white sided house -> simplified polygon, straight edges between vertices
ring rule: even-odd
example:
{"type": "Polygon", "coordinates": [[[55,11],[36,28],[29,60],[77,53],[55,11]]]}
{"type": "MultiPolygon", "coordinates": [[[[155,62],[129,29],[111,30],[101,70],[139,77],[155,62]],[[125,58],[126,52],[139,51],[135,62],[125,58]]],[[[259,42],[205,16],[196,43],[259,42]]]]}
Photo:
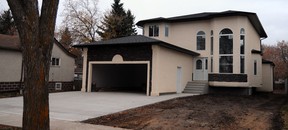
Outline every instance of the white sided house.
{"type": "MultiPolygon", "coordinates": [[[[18,36],[14,36],[4,35],[0,34],[0,73],[1,71],[0,78],[0,92],[17,91],[21,89],[20,84],[21,76],[22,58],[22,54],[20,48],[20,42],[18,36]]],[[[75,56],[70,53],[55,39],[52,51],[51,63],[50,67],[49,78],[49,91],[64,91],[73,90],[74,73],[75,63],[75,56]]]]}
{"type": "Polygon", "coordinates": [[[156,96],[167,93],[177,93],[188,92],[201,94],[217,92],[230,93],[234,92],[242,94],[251,94],[252,90],[256,90],[269,92],[273,91],[273,63],[266,61],[262,63],[261,40],[268,37],[256,14],[251,12],[229,11],[224,12],[202,13],[169,18],[157,18],[139,21],[137,25],[143,29],[143,36],[131,36],[86,44],[76,45],[75,47],[83,48],[84,52],[82,90],[87,92],[98,91],[102,89],[119,90],[138,90],[149,95],[156,96]]]}

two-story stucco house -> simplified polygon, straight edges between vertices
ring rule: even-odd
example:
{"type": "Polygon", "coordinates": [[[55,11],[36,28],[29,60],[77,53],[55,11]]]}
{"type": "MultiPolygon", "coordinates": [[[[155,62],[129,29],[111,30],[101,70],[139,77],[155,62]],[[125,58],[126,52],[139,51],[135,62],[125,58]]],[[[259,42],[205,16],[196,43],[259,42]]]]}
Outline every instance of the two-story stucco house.
{"type": "MultiPolygon", "coordinates": [[[[20,48],[20,42],[18,36],[14,36],[4,35],[0,34],[0,88],[0,92],[14,91],[18,91],[20,88],[21,73],[22,61],[22,54],[20,48]]],[[[49,76],[49,91],[61,90],[59,91],[68,90],[73,90],[74,73],[75,63],[75,56],[67,51],[55,38],[54,43],[52,50],[52,55],[49,76]]]]}
{"type": "Polygon", "coordinates": [[[143,29],[143,36],[132,36],[86,44],[74,46],[83,48],[84,52],[82,91],[89,91],[93,90],[93,85],[97,88],[123,88],[144,90],[147,95],[158,95],[166,93],[174,93],[191,92],[195,93],[220,92],[234,92],[244,94],[251,94],[252,90],[273,91],[273,64],[266,61],[262,63],[261,40],[267,38],[267,34],[262,26],[260,21],[255,13],[235,11],[227,11],[223,12],[203,13],[167,18],[156,18],[139,21],[137,25],[143,29]],[[264,63],[265,67],[262,67],[264,63]]]}

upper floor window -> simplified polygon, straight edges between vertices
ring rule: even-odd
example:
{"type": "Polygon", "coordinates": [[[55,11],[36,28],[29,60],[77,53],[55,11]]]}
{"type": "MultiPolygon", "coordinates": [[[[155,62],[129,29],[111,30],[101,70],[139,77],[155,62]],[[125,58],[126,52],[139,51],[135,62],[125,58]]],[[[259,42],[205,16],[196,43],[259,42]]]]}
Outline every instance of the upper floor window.
{"type": "Polygon", "coordinates": [[[240,54],[245,54],[245,30],[242,28],[241,27],[240,34],[240,54]]]}
{"type": "Polygon", "coordinates": [[[151,25],[153,26],[149,26],[149,36],[152,37],[158,37],[159,35],[159,26],[155,25],[151,25]]]}
{"type": "Polygon", "coordinates": [[[168,37],[169,35],[169,26],[167,25],[165,25],[165,30],[164,34],[165,32],[165,37],[168,37]]]}
{"type": "Polygon", "coordinates": [[[197,50],[205,50],[205,33],[203,31],[199,31],[197,34],[197,50]]]}
{"type": "Polygon", "coordinates": [[[219,50],[219,54],[233,54],[233,32],[229,29],[224,29],[220,32],[219,37],[220,35],[219,44],[220,42],[219,50]]]}
{"type": "Polygon", "coordinates": [[[213,30],[211,30],[210,45],[211,43],[210,48],[210,54],[213,55],[214,47],[214,45],[213,40],[214,42],[213,34],[213,30]]]}
{"type": "Polygon", "coordinates": [[[60,66],[60,58],[54,58],[54,56],[51,60],[51,65],[54,66],[60,66]]]}
{"type": "Polygon", "coordinates": [[[219,72],[222,73],[233,73],[233,32],[229,29],[226,28],[221,31],[219,35],[219,72]]]}

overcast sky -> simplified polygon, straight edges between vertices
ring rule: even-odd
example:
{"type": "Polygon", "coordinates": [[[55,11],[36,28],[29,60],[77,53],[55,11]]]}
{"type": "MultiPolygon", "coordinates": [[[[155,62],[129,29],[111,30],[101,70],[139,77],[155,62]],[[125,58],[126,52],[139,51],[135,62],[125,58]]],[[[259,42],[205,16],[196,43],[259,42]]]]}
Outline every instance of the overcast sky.
{"type": "MultiPolygon", "coordinates": [[[[170,17],[205,12],[217,12],[231,10],[254,12],[256,12],[268,36],[269,37],[262,42],[265,44],[275,44],[279,41],[283,40],[288,41],[288,4],[288,0],[121,0],[122,3],[124,3],[124,9],[130,9],[132,13],[136,16],[135,22],[140,20],[158,17],[170,17]]],[[[104,12],[111,9],[111,5],[115,0],[99,0],[98,6],[102,12],[104,12]]],[[[63,10],[63,5],[65,0],[60,0],[57,21],[57,26],[60,26],[62,21],[61,14],[63,10]]],[[[6,0],[0,0],[0,11],[8,8],[6,0]]]]}

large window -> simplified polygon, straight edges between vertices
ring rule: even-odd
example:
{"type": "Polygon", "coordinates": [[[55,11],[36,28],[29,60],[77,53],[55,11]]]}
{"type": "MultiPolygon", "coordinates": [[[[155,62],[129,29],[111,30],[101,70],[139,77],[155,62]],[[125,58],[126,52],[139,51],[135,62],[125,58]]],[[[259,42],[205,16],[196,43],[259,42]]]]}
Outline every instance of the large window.
{"type": "Polygon", "coordinates": [[[233,73],[233,32],[229,29],[226,28],[221,31],[219,35],[219,64],[220,62],[219,68],[219,72],[222,73],[233,73]]]}
{"type": "Polygon", "coordinates": [[[199,31],[197,34],[197,50],[205,50],[205,33],[203,31],[199,31]]]}
{"type": "Polygon", "coordinates": [[[149,26],[149,36],[152,37],[158,37],[159,35],[159,26],[155,25],[151,26],[149,26]]]}

